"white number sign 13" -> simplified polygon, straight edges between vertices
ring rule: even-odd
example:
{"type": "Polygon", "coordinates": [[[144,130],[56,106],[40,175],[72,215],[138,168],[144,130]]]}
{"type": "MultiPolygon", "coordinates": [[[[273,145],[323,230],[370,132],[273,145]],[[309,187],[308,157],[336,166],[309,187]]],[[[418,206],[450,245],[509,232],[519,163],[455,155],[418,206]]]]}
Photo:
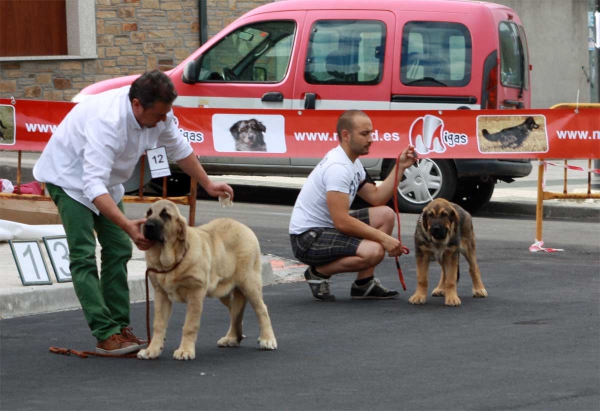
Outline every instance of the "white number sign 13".
{"type": "Polygon", "coordinates": [[[72,281],[70,266],[69,250],[66,236],[57,236],[53,237],[43,237],[47,252],[49,256],[56,278],[59,283],[72,281]]]}

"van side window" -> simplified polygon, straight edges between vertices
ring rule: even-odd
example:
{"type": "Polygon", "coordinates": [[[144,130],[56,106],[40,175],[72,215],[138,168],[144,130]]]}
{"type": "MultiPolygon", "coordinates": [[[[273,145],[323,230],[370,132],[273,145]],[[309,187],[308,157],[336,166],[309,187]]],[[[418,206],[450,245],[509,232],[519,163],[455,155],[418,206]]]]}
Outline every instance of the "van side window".
{"type": "Polygon", "coordinates": [[[296,30],[296,24],[292,21],[267,21],[242,27],[229,34],[202,56],[200,63],[199,81],[238,82],[270,82],[274,83],[282,81],[288,70],[292,48],[296,30]]]}
{"type": "Polygon", "coordinates": [[[501,67],[500,66],[501,83],[503,86],[514,87],[525,87],[525,82],[526,74],[525,70],[528,66],[526,62],[526,49],[521,39],[519,29],[516,23],[509,22],[501,22],[499,26],[500,49],[501,67]]]}
{"type": "Polygon", "coordinates": [[[522,26],[518,26],[519,31],[519,35],[523,49],[523,54],[524,62],[523,67],[525,68],[524,79],[524,88],[528,90],[529,88],[529,77],[528,73],[529,69],[529,55],[527,41],[524,29],[522,26]]]}
{"type": "Polygon", "coordinates": [[[441,87],[445,86],[460,87],[466,85],[470,82],[472,58],[471,38],[469,30],[463,24],[457,23],[416,21],[406,23],[403,29],[401,59],[401,80],[404,85],[423,87],[441,87]]]}
{"type": "Polygon", "coordinates": [[[365,20],[320,20],[313,24],[308,46],[307,59],[305,67],[305,80],[310,84],[357,85],[368,85],[377,84],[382,80],[386,31],[385,24],[379,21],[365,20]]]}

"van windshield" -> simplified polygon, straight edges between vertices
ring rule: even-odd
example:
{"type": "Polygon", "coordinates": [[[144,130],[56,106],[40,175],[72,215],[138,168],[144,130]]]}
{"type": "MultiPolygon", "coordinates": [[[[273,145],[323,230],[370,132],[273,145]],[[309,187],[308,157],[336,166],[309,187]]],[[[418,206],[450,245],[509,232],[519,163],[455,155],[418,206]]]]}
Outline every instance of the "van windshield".
{"type": "Polygon", "coordinates": [[[287,72],[289,64],[296,26],[294,21],[269,21],[249,25],[240,28],[226,36],[203,56],[200,65],[199,81],[244,82],[280,82],[287,72]]]}
{"type": "Polygon", "coordinates": [[[472,59],[471,36],[467,27],[459,23],[419,21],[413,21],[406,24],[403,29],[401,59],[401,80],[404,85],[422,87],[462,87],[469,83],[471,75],[471,63],[472,59]]]}

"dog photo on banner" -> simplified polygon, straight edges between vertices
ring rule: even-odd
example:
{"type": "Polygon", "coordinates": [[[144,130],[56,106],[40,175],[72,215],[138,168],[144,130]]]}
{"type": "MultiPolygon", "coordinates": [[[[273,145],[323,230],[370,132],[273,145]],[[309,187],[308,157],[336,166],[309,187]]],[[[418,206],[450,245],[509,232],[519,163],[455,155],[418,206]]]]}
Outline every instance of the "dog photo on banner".
{"type": "Polygon", "coordinates": [[[545,117],[541,115],[517,116],[512,115],[510,116],[479,116],[477,119],[477,130],[479,150],[484,153],[527,152],[534,153],[544,153],[548,151],[548,138],[545,117]]]}

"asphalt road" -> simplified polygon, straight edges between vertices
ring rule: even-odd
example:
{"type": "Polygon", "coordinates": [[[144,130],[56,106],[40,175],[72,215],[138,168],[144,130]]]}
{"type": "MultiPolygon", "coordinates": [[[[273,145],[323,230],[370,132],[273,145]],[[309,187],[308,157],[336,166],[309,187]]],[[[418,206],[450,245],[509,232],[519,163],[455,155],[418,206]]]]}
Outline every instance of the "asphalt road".
{"type": "MultiPolygon", "coordinates": [[[[158,361],[67,357],[48,353],[49,345],[85,350],[92,349],[95,343],[79,310],[4,320],[0,321],[0,410],[95,410],[118,409],[141,410],[395,410],[598,410],[600,406],[600,233],[598,225],[572,221],[547,221],[544,227],[544,238],[548,247],[564,248],[566,252],[549,254],[528,252],[536,231],[533,219],[474,218],[481,277],[490,295],[488,299],[472,299],[466,261],[461,259],[462,278],[457,289],[463,305],[457,308],[445,307],[442,299],[430,297],[425,306],[412,306],[406,302],[416,287],[414,253],[401,258],[407,288],[398,299],[387,301],[352,301],[349,296],[352,274],[336,276],[332,288],[338,299],[335,303],[314,302],[306,283],[293,283],[264,287],[265,301],[268,305],[279,347],[274,353],[256,350],[257,324],[252,308],[246,309],[245,333],[247,338],[238,349],[220,349],[215,344],[228,328],[227,310],[216,300],[206,301],[195,361],[179,362],[170,358],[179,342],[185,311],[184,305],[175,304],[163,355],[158,361]]],[[[292,258],[286,231],[291,208],[285,205],[237,203],[231,208],[221,209],[215,201],[200,201],[197,216],[198,224],[226,214],[251,226],[260,238],[262,252],[292,258]]],[[[376,273],[385,285],[400,288],[393,259],[387,258],[376,273]]],[[[145,304],[135,304],[132,309],[132,322],[138,334],[145,334],[145,304]]],[[[411,249],[416,215],[402,215],[402,238],[411,249]]],[[[147,206],[127,204],[128,215],[140,217],[147,206]]],[[[437,282],[439,270],[433,263],[429,283],[437,282]]]]}

